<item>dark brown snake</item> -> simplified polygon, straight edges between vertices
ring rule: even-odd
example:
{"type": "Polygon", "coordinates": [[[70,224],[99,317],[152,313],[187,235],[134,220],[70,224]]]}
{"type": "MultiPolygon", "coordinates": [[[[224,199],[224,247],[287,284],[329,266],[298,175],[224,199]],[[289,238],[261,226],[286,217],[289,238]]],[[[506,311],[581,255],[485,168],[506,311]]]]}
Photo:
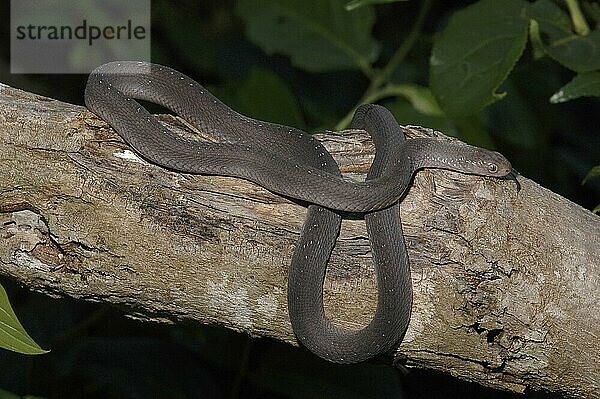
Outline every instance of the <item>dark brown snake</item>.
{"type": "Polygon", "coordinates": [[[422,168],[439,168],[483,176],[516,178],[509,161],[499,153],[464,144],[428,138],[405,140],[402,128],[386,108],[369,104],[360,106],[355,113],[351,128],[366,130],[374,139],[376,155],[365,182],[352,182],[342,179],[337,163],[323,146],[309,134],[295,128],[252,119],[237,113],[221,102],[194,80],[170,68],[142,62],[123,61],[105,64],[94,70],[89,77],[85,93],[85,103],[90,110],[106,121],[146,160],[172,170],[186,173],[230,176],[249,180],[275,193],[309,203],[307,217],[291,263],[288,282],[288,311],[294,332],[303,345],[322,358],[339,363],[359,362],[395,349],[405,335],[411,315],[412,291],[409,263],[399,216],[399,201],[407,190],[416,171],[422,168]],[[340,212],[364,213],[372,251],[378,290],[377,310],[369,325],[357,331],[336,327],[325,317],[323,306],[323,283],[328,261],[338,235],[341,223],[340,212]],[[199,130],[208,132],[218,139],[218,143],[186,139],[166,128],[134,99],[150,101],[169,108],[199,130]]]}

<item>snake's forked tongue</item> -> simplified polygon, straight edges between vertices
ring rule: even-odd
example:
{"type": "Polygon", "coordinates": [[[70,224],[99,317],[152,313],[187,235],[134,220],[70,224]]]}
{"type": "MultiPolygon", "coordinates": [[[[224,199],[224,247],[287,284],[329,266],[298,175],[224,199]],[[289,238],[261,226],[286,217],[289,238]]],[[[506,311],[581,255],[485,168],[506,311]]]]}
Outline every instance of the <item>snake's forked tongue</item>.
{"type": "Polygon", "coordinates": [[[499,179],[512,180],[514,181],[516,185],[517,191],[518,193],[521,189],[521,186],[517,178],[517,176],[520,174],[513,168],[508,174],[502,177],[499,179]]]}

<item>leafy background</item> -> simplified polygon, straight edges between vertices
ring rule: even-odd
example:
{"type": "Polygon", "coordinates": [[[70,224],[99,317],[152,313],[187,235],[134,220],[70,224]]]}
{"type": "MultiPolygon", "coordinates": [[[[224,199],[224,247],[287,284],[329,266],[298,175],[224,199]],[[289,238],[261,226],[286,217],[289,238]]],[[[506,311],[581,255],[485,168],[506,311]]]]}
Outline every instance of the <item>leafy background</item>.
{"type": "MultiPolygon", "coordinates": [[[[201,81],[234,109],[254,117],[291,125],[310,131],[346,128],[355,106],[363,102],[378,102],[390,108],[401,123],[433,127],[468,142],[503,152],[522,174],[591,210],[600,203],[600,149],[597,122],[600,109],[600,5],[593,1],[511,0],[482,0],[478,2],[365,0],[232,0],[182,1],[152,1],[152,61],[169,65],[201,81]]],[[[255,339],[216,327],[192,325],[158,326],[131,320],[119,309],[34,294],[6,279],[1,279],[17,315],[48,355],[28,356],[0,349],[0,399],[34,395],[41,397],[132,398],[158,397],[179,398],[215,397],[246,398],[363,398],[376,397],[513,398],[517,395],[487,389],[432,372],[417,370],[405,372],[380,364],[342,366],[327,364],[302,350],[267,339],[255,339]]],[[[81,105],[86,76],[76,75],[10,75],[8,42],[0,50],[0,82],[81,105]]],[[[527,398],[548,398],[553,396],[542,392],[528,392],[527,398]]],[[[8,3],[0,4],[0,14],[8,18],[8,3]]],[[[13,321],[5,300],[0,306],[13,321]]],[[[1,27],[8,38],[8,19],[1,27]]]]}

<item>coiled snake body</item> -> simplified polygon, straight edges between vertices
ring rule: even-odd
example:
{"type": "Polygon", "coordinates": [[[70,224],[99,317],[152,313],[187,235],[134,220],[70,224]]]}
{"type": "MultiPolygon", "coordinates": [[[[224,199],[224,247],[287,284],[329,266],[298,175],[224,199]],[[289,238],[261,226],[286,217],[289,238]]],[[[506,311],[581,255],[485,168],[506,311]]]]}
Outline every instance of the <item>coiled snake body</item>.
{"type": "Polygon", "coordinates": [[[276,193],[309,203],[307,217],[291,263],[288,282],[288,308],[291,324],[298,339],[315,354],[333,362],[350,363],[362,361],[394,349],[401,341],[409,324],[412,302],[412,292],[409,263],[401,228],[398,202],[409,186],[416,170],[426,167],[441,168],[472,174],[497,177],[512,176],[511,164],[499,153],[463,144],[446,142],[431,138],[405,139],[401,128],[387,109],[376,105],[363,105],[357,109],[352,124],[353,128],[367,130],[376,144],[376,155],[365,182],[350,182],[342,179],[337,163],[322,145],[310,135],[295,128],[252,119],[236,113],[190,78],[170,68],[142,62],[123,61],[105,64],[95,69],[89,77],[85,92],[85,103],[90,110],[106,121],[146,160],[179,172],[239,177],[256,183],[276,193]],[[372,251],[378,287],[377,311],[369,325],[357,332],[334,326],[324,315],[322,289],[327,263],[339,232],[341,217],[338,211],[364,213],[372,251]],[[166,128],[134,99],[150,101],[169,108],[201,131],[207,131],[220,141],[216,143],[186,139],[166,128]]]}

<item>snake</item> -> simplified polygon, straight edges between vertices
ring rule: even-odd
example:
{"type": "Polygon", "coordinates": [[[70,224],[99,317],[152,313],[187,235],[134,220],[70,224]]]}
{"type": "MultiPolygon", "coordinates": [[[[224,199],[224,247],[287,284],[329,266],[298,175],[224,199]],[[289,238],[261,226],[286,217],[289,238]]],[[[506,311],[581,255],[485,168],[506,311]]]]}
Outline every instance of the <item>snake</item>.
{"type": "Polygon", "coordinates": [[[344,177],[333,157],[313,135],[294,127],[254,119],[236,112],[191,78],[169,67],[142,61],[116,61],[99,66],[89,74],[84,96],[87,108],[110,125],[139,156],[149,162],[173,171],[190,174],[229,176],[250,181],[272,192],[307,206],[306,218],[290,263],[287,295],[289,320],[297,340],[317,356],[335,363],[356,363],[387,354],[397,348],[404,338],[411,318],[412,300],[412,285],[409,259],[400,221],[399,204],[406,194],[417,171],[424,168],[438,168],[487,177],[516,179],[516,173],[507,159],[500,153],[456,141],[448,141],[430,137],[406,139],[403,128],[387,108],[374,104],[364,104],[356,108],[350,128],[364,130],[372,137],[376,152],[365,181],[351,181],[344,177]],[[339,233],[343,217],[349,213],[364,215],[372,256],[377,286],[377,307],[369,325],[356,330],[338,326],[326,316],[323,304],[323,286],[328,263],[339,233]],[[210,134],[212,141],[183,137],[161,123],[138,100],[156,103],[170,110],[200,131],[210,134]]]}

